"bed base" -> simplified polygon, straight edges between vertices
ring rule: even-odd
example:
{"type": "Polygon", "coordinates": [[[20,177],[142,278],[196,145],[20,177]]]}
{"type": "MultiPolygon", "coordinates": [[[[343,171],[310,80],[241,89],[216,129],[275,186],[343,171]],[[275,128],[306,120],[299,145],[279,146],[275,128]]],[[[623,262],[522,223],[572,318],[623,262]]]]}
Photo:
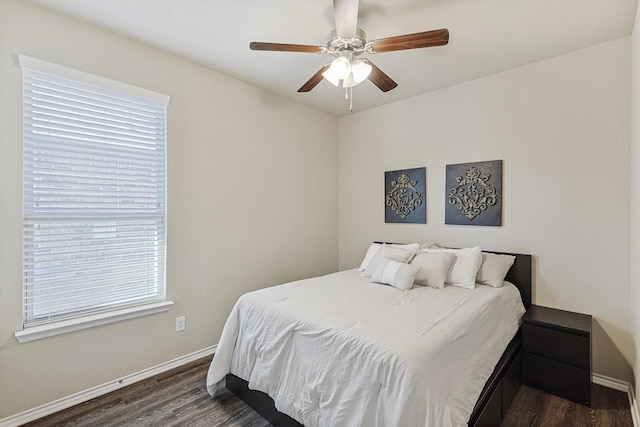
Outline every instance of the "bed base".
{"type": "Polygon", "coordinates": [[[226,375],[226,387],[275,427],[305,427],[289,416],[280,412],[275,408],[275,404],[272,398],[265,393],[257,390],[253,390],[248,387],[248,382],[232,374],[226,375]]]}
{"type": "MultiPolygon", "coordinates": [[[[500,426],[522,382],[521,330],[518,330],[515,337],[510,342],[484,387],[474,408],[468,424],[471,427],[495,427],[500,426]]],[[[273,399],[263,392],[249,389],[248,382],[232,374],[227,374],[226,379],[226,387],[268,421],[276,427],[305,427],[287,415],[277,411],[273,399]]],[[[515,255],[516,259],[505,279],[515,284],[520,291],[525,308],[531,306],[532,288],[532,255],[493,252],[511,255],[515,255]]]]}
{"type": "Polygon", "coordinates": [[[516,336],[509,344],[488,380],[480,395],[472,413],[468,425],[474,427],[481,427],[500,426],[522,382],[522,363],[520,329],[516,336]]]}

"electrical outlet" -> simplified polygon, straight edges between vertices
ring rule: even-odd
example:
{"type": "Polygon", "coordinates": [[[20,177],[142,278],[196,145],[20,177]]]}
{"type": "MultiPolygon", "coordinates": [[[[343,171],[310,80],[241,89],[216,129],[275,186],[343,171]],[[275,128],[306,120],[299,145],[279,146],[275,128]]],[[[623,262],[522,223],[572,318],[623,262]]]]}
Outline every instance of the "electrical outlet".
{"type": "Polygon", "coordinates": [[[176,318],[176,332],[184,331],[186,327],[186,321],[185,316],[181,316],[176,318]]]}

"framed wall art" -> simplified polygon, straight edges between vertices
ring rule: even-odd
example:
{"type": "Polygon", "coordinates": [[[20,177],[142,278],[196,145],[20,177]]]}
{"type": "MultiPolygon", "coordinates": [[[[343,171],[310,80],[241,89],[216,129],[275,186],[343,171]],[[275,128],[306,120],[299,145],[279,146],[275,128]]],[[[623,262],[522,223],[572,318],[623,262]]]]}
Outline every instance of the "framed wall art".
{"type": "Polygon", "coordinates": [[[426,224],[426,168],[419,168],[391,171],[385,172],[385,193],[384,197],[385,203],[385,223],[413,223],[426,224]]]}
{"type": "Polygon", "coordinates": [[[502,214],[502,160],[489,161],[448,165],[446,167],[445,224],[487,226],[501,226],[502,214]]]}

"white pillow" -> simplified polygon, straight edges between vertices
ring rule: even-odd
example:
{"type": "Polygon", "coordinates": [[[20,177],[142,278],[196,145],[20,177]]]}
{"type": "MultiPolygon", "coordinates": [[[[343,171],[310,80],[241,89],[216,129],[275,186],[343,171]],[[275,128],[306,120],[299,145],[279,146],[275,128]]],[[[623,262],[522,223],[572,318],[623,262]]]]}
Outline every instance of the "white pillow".
{"type": "MultiPolygon", "coordinates": [[[[384,244],[378,243],[374,243],[370,245],[360,266],[357,271],[365,271],[368,265],[378,251],[384,244]]],[[[414,243],[410,244],[390,244],[390,246],[401,248],[412,251],[418,250],[420,246],[418,243],[414,243]]]]}
{"type": "Polygon", "coordinates": [[[378,251],[382,245],[378,243],[374,243],[370,245],[360,266],[357,271],[364,271],[370,262],[378,251]]]}
{"type": "Polygon", "coordinates": [[[454,261],[448,272],[445,282],[447,284],[470,289],[475,289],[476,277],[477,272],[480,267],[482,260],[480,247],[477,246],[472,248],[454,249],[437,248],[423,249],[426,252],[444,252],[453,253],[455,257],[454,261]]]}
{"type": "Polygon", "coordinates": [[[371,281],[372,282],[387,284],[404,291],[411,289],[414,283],[416,276],[420,272],[420,267],[419,267],[389,259],[385,259],[379,266],[372,276],[371,281]]]}
{"type": "Polygon", "coordinates": [[[423,250],[417,252],[410,264],[421,268],[416,278],[416,284],[424,286],[428,286],[442,290],[445,286],[445,282],[449,270],[455,258],[455,254],[447,252],[426,252],[423,250]]]}
{"type": "Polygon", "coordinates": [[[502,286],[505,277],[510,268],[513,264],[515,260],[515,256],[497,254],[482,252],[482,262],[477,274],[477,283],[483,284],[497,288],[502,286]]]}
{"type": "Polygon", "coordinates": [[[414,253],[413,251],[406,250],[400,247],[396,247],[391,245],[382,245],[377,251],[362,273],[363,277],[371,278],[373,274],[387,258],[399,262],[406,263],[414,253]]]}

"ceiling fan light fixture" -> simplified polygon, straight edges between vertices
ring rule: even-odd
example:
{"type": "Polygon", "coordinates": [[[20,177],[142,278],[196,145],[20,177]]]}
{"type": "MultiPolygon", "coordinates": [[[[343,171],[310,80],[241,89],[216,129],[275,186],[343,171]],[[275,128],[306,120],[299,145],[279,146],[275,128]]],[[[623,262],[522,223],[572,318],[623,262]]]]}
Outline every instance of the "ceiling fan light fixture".
{"type": "Polygon", "coordinates": [[[330,66],[326,71],[322,73],[323,77],[335,86],[338,86],[341,80],[348,78],[351,73],[351,65],[348,59],[341,56],[332,61],[330,66]]]}

